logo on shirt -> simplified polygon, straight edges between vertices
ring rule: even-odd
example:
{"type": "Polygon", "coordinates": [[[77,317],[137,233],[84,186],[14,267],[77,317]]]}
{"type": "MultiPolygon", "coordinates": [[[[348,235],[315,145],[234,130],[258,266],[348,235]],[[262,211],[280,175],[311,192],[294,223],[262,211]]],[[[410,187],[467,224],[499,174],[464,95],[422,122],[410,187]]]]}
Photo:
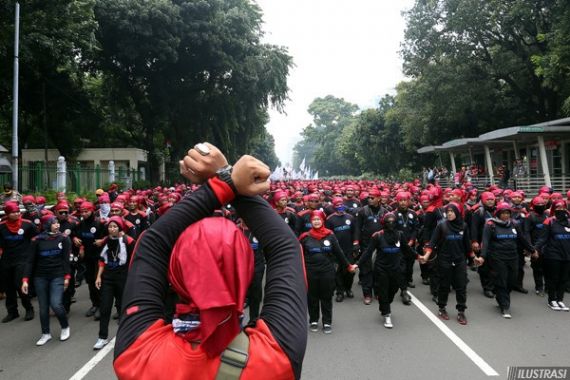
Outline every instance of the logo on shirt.
{"type": "Polygon", "coordinates": [[[286,217],[285,219],[284,217],[284,221],[287,225],[289,223],[289,219],[286,217]]]}
{"type": "Polygon", "coordinates": [[[332,245],[331,244],[329,240],[325,240],[324,239],[323,244],[328,247],[328,246],[332,245]]]}
{"type": "Polygon", "coordinates": [[[254,243],[258,243],[259,242],[257,238],[253,237],[252,240],[254,243]]]}
{"type": "Polygon", "coordinates": [[[565,227],[566,232],[570,232],[570,227],[565,227]]]}
{"type": "Polygon", "coordinates": [[[347,225],[351,225],[351,221],[350,220],[346,220],[345,223],[347,225]]]}
{"type": "Polygon", "coordinates": [[[512,229],[513,234],[517,235],[517,232],[515,228],[512,229]]]}
{"type": "Polygon", "coordinates": [[[355,204],[354,202],[352,206],[354,207],[352,208],[354,208],[358,207],[357,206],[356,202],[355,204]]]}
{"type": "Polygon", "coordinates": [[[397,241],[395,244],[396,247],[400,247],[400,241],[397,241]]]}
{"type": "Polygon", "coordinates": [[[409,213],[408,216],[410,219],[413,219],[414,215],[411,213],[409,213]]]}
{"type": "Polygon", "coordinates": [[[36,218],[35,220],[34,218],[34,224],[36,224],[36,225],[40,224],[40,219],[36,218]]]}
{"type": "Polygon", "coordinates": [[[19,234],[17,235],[23,235],[24,234],[24,230],[21,228],[20,228],[17,233],[19,234]]]}
{"type": "Polygon", "coordinates": [[[90,230],[91,233],[95,233],[96,232],[96,228],[95,227],[91,227],[90,230]]]}
{"type": "Polygon", "coordinates": [[[66,229],[64,232],[65,235],[68,236],[69,236],[71,232],[70,229],[66,229]]]}
{"type": "Polygon", "coordinates": [[[63,245],[62,242],[59,242],[58,244],[58,248],[61,249],[63,249],[63,245]]]}
{"type": "Polygon", "coordinates": [[[140,219],[136,219],[135,222],[137,225],[140,224],[140,219]]]}

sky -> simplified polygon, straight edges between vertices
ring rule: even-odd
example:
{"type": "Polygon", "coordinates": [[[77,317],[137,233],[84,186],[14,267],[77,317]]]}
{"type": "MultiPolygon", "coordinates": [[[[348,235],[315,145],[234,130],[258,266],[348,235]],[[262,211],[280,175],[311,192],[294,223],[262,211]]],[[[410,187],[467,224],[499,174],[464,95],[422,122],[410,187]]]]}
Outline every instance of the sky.
{"type": "Polygon", "coordinates": [[[256,0],[264,15],[264,42],[287,47],[296,65],[290,71],[288,79],[290,101],[285,104],[284,115],[271,108],[268,130],[275,138],[276,153],[282,164],[292,163],[293,147],[301,138],[300,134],[303,128],[310,124],[312,119],[307,110],[309,105],[315,98],[332,95],[358,105],[361,109],[375,108],[382,95],[395,93],[395,86],[404,79],[402,72],[402,61],[399,55],[400,45],[403,40],[405,21],[400,12],[411,8],[414,0],[256,0]]]}

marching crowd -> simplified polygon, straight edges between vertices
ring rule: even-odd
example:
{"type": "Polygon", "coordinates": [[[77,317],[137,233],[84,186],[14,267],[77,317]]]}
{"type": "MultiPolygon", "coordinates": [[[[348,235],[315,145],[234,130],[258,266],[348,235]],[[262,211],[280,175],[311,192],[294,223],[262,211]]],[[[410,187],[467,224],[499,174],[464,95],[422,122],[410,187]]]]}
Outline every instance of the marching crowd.
{"type": "MultiPolygon", "coordinates": [[[[562,298],[570,285],[570,230],[569,215],[570,191],[565,196],[546,186],[533,195],[492,185],[480,190],[467,181],[454,188],[442,188],[435,182],[423,187],[420,180],[400,183],[379,180],[341,181],[314,181],[273,182],[263,197],[298,239],[302,248],[307,288],[309,328],[314,331],[332,332],[333,302],[355,297],[353,282],[357,269],[364,305],[371,305],[376,298],[385,328],[393,328],[391,305],[397,293],[405,306],[412,303],[407,290],[414,287],[413,272],[419,269],[423,285],[428,285],[441,319],[450,319],[447,309],[450,291],[455,292],[458,323],[466,324],[468,270],[477,271],[484,296],[496,299],[503,318],[511,318],[510,291],[529,293],[523,286],[524,268],[529,260],[534,280],[534,293],[546,299],[545,304],[554,311],[569,311],[562,298]]],[[[84,315],[99,321],[100,327],[94,349],[101,349],[109,342],[108,329],[111,318],[118,319],[122,314],[122,299],[129,273],[129,264],[136,253],[137,240],[157,221],[188,195],[198,191],[200,186],[181,184],[174,187],[119,191],[116,185],[96,191],[97,200],[93,202],[80,198],[68,199],[65,193],[58,193],[55,205],[47,206],[42,196],[20,195],[8,186],[2,196],[4,216],[0,224],[0,296],[5,297],[7,313],[1,321],[7,323],[20,317],[19,299],[27,321],[35,319],[31,298],[37,297],[41,329],[40,346],[51,340],[50,312],[56,316],[61,328],[60,340],[67,340],[71,333],[67,315],[75,300],[76,287],[87,283],[91,305],[84,315]]],[[[264,297],[262,284],[266,268],[265,248],[233,205],[228,203],[211,214],[235,225],[249,243],[253,252],[254,268],[251,284],[244,294],[250,320],[257,320],[264,297]]],[[[178,320],[180,293],[172,281],[166,294],[165,313],[171,321],[187,326],[188,322],[178,320]]]]}

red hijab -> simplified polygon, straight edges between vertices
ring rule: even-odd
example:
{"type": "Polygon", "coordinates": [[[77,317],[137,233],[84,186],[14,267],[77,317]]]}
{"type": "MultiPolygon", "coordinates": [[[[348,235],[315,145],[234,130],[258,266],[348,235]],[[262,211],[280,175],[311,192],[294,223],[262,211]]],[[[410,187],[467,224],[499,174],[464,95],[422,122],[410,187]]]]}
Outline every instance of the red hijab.
{"type": "Polygon", "coordinates": [[[200,319],[200,328],[182,334],[187,341],[200,342],[200,346],[209,357],[218,356],[241,330],[240,319],[243,314],[243,307],[249,285],[253,276],[253,252],[247,238],[231,221],[220,217],[211,217],[199,221],[188,227],[179,237],[173,249],[169,269],[169,281],[181,300],[176,307],[176,314],[198,314],[200,319]]]}
{"type": "Polygon", "coordinates": [[[317,217],[321,220],[322,224],[320,228],[316,229],[313,226],[308,232],[308,234],[312,237],[318,240],[320,240],[329,235],[333,233],[331,230],[326,228],[325,225],[325,214],[320,210],[315,210],[311,212],[310,217],[311,222],[313,218],[317,217]]]}

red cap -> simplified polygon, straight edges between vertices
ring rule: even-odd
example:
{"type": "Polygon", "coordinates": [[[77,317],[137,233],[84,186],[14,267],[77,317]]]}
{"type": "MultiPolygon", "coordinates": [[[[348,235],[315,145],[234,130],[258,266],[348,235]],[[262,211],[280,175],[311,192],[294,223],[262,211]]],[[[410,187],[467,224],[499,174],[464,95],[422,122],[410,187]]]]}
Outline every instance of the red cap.
{"type": "Polygon", "coordinates": [[[85,201],[81,203],[80,210],[85,210],[93,212],[95,209],[94,204],[88,201],[85,201]]]}
{"type": "Polygon", "coordinates": [[[13,201],[10,201],[5,203],[4,208],[5,214],[7,215],[11,213],[20,212],[20,209],[18,203],[13,201]]]}
{"type": "Polygon", "coordinates": [[[35,203],[36,201],[34,196],[32,195],[26,195],[22,197],[22,202],[23,204],[30,203],[35,203]]]}
{"type": "Polygon", "coordinates": [[[111,216],[113,217],[109,218],[106,224],[108,227],[109,223],[113,222],[118,226],[121,231],[123,231],[125,226],[124,227],[124,222],[122,218],[118,216],[111,216]]]}

